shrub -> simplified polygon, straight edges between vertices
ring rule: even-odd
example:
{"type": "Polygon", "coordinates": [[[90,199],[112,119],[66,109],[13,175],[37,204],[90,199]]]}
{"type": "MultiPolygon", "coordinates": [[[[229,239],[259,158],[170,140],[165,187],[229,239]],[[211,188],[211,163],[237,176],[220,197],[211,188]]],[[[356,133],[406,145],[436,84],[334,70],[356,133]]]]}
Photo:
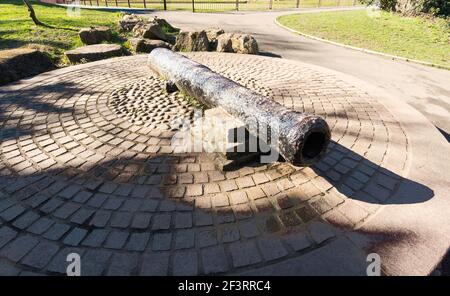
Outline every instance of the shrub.
{"type": "Polygon", "coordinates": [[[438,16],[442,16],[446,17],[450,16],[450,0],[361,0],[362,3],[369,5],[377,5],[382,9],[388,11],[396,11],[408,15],[413,15],[423,13],[429,13],[438,16]]]}

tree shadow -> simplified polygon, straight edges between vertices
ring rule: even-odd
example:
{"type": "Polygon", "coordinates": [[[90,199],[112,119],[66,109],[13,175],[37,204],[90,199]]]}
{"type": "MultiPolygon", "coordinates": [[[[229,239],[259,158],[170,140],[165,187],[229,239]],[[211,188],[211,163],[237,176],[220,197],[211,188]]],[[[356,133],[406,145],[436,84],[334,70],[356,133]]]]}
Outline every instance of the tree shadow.
{"type": "MultiPolygon", "coordinates": [[[[56,116],[73,113],[75,109],[71,107],[65,107],[54,104],[59,100],[63,100],[68,97],[70,97],[73,93],[81,90],[82,86],[78,86],[74,83],[62,82],[56,82],[48,84],[40,85],[21,90],[9,89],[7,86],[0,88],[0,119],[3,124],[0,134],[0,141],[3,141],[18,138],[25,135],[32,135],[36,133],[36,122],[20,123],[21,117],[12,117],[10,113],[16,110],[20,110],[27,113],[31,112],[37,115],[45,114],[46,117],[56,116]],[[48,102],[41,99],[46,97],[53,97],[48,102]]],[[[84,90],[86,94],[94,94],[94,91],[84,90]]]]}
{"type": "Polygon", "coordinates": [[[379,204],[409,204],[425,202],[434,196],[433,190],[424,185],[399,175],[375,163],[345,147],[336,142],[331,141],[325,157],[320,161],[311,167],[317,175],[321,176],[342,194],[350,198],[370,203],[379,204]]]}

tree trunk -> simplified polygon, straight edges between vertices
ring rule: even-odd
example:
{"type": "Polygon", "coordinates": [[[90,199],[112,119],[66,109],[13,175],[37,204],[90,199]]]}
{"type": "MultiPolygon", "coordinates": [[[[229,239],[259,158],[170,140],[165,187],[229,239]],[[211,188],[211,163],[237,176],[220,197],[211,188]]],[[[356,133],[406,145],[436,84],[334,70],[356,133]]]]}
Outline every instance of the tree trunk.
{"type": "Polygon", "coordinates": [[[40,22],[36,16],[35,12],[31,4],[28,0],[23,0],[24,3],[27,7],[31,18],[35,24],[35,25],[42,26],[47,26],[44,23],[40,22]]]}

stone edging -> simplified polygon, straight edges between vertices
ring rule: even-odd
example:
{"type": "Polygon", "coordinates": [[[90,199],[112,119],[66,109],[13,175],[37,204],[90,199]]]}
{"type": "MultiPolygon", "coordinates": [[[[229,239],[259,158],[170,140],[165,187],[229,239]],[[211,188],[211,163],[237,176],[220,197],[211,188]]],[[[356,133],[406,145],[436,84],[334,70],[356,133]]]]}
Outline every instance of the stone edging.
{"type": "Polygon", "coordinates": [[[381,56],[395,60],[399,60],[429,66],[446,70],[450,70],[450,67],[438,64],[435,64],[423,61],[402,57],[371,50],[352,46],[341,43],[336,42],[311,35],[295,30],[284,25],[279,22],[277,18],[274,21],[276,25],[293,33],[315,40],[342,47],[358,51],[375,55],[381,56]]]}

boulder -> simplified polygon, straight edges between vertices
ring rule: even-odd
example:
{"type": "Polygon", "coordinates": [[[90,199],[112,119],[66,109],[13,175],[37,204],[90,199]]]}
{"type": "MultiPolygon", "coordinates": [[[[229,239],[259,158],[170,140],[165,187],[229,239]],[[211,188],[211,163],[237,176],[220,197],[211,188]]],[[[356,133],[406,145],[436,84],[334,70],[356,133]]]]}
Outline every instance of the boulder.
{"type": "Polygon", "coordinates": [[[195,51],[209,51],[209,43],[206,32],[202,30],[203,31],[197,31],[191,32],[183,31],[178,34],[176,38],[176,42],[174,46],[173,45],[173,50],[178,51],[186,52],[195,51]]]}
{"type": "Polygon", "coordinates": [[[210,50],[216,50],[217,46],[217,40],[219,36],[225,33],[223,29],[215,28],[211,29],[206,30],[207,37],[209,42],[209,46],[210,50]]]}
{"type": "Polygon", "coordinates": [[[166,32],[172,33],[176,33],[180,31],[180,29],[174,27],[164,19],[160,18],[159,19],[156,15],[152,21],[152,22],[157,24],[166,32]]]}
{"type": "Polygon", "coordinates": [[[135,52],[144,53],[150,53],[153,49],[158,48],[165,48],[170,49],[171,45],[170,44],[160,40],[155,40],[139,38],[133,38],[129,40],[135,52]]]}
{"type": "Polygon", "coordinates": [[[119,26],[120,30],[125,31],[132,31],[132,30],[135,26],[137,24],[143,20],[137,16],[138,15],[132,14],[125,13],[127,14],[123,14],[122,18],[119,21],[119,26]]]}
{"type": "Polygon", "coordinates": [[[65,52],[65,54],[71,63],[78,63],[89,62],[123,55],[123,50],[121,46],[116,44],[97,44],[93,45],[89,45],[81,47],[65,52]]]}
{"type": "Polygon", "coordinates": [[[23,48],[4,50],[0,51],[0,85],[2,85],[27,77],[36,75],[43,72],[53,69],[55,67],[48,55],[35,49],[23,48]]]}
{"type": "Polygon", "coordinates": [[[217,42],[216,51],[221,52],[233,52],[232,39],[233,34],[228,33],[220,35],[217,39],[217,42]]]}
{"type": "Polygon", "coordinates": [[[172,36],[167,34],[163,31],[162,27],[156,23],[152,22],[139,22],[133,29],[134,38],[135,37],[140,38],[151,39],[162,40],[170,43],[173,44],[176,38],[172,36]]]}
{"type": "Polygon", "coordinates": [[[110,28],[102,26],[104,27],[100,27],[82,28],[78,33],[80,38],[83,43],[89,45],[94,44],[98,44],[106,41],[110,41],[111,39],[111,33],[110,28]]]}
{"type": "Polygon", "coordinates": [[[216,50],[219,52],[229,52],[245,54],[258,54],[259,48],[258,50],[258,45],[256,39],[250,35],[246,34],[231,34],[227,33],[225,34],[221,34],[217,39],[217,46],[216,50]]]}

